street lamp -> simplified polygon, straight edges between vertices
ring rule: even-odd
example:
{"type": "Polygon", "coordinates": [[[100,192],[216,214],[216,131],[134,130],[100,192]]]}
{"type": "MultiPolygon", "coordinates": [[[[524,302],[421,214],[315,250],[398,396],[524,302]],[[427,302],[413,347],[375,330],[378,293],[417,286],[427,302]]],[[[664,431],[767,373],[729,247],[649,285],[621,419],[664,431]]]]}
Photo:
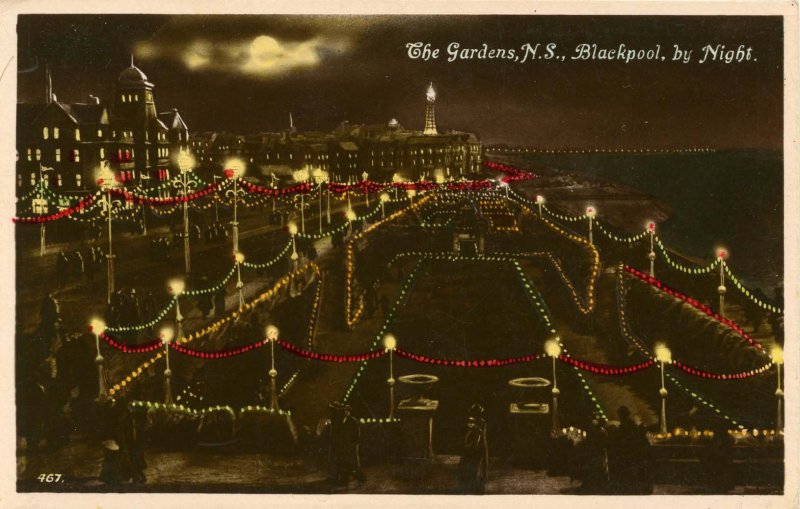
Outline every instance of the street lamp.
{"type": "MultiPolygon", "coordinates": [[[[140,182],[139,187],[143,194],[147,194],[144,183],[149,181],[151,179],[150,175],[145,172],[140,172],[140,182]]],[[[146,213],[147,208],[143,202],[141,206],[142,210],[142,236],[147,236],[146,213]]]]}
{"type": "Polygon", "coordinates": [[[586,207],[586,215],[588,218],[588,223],[589,227],[588,231],[589,235],[589,243],[593,245],[593,221],[596,216],[596,211],[593,206],[586,207]]]}
{"type": "Polygon", "coordinates": [[[650,262],[650,271],[649,273],[650,277],[654,277],[654,263],[656,256],[654,249],[654,237],[656,228],[656,224],[650,220],[647,224],[647,229],[649,233],[650,243],[650,251],[648,254],[648,258],[650,262]]]}
{"type": "Polygon", "coordinates": [[[385,219],[385,203],[389,201],[390,201],[390,197],[388,193],[382,193],[379,198],[380,200],[381,207],[382,219],[385,219]]]}
{"type": "Polygon", "coordinates": [[[777,372],[777,388],[775,392],[777,403],[776,426],[774,431],[779,432],[783,430],[782,401],[784,393],[781,384],[781,366],[784,361],[784,356],[782,347],[779,345],[774,345],[771,350],[770,356],[771,356],[773,364],[775,364],[777,372]]]}
{"type": "Polygon", "coordinates": [[[369,207],[369,203],[368,182],[369,173],[365,171],[362,174],[362,182],[364,187],[365,199],[365,203],[366,207],[369,207]]]}
{"type": "Polygon", "coordinates": [[[659,391],[659,395],[661,398],[661,408],[660,431],[661,434],[667,434],[666,407],[666,400],[668,393],[665,387],[664,368],[665,364],[672,364],[672,358],[670,349],[664,343],[657,343],[655,346],[655,355],[657,360],[660,364],[661,380],[661,387],[659,391]]]}
{"type": "Polygon", "coordinates": [[[723,248],[719,248],[717,251],[717,256],[719,260],[719,264],[720,284],[718,288],[719,298],[719,312],[720,316],[725,317],[724,304],[724,297],[726,292],[724,271],[725,261],[727,258],[728,254],[727,250],[723,248]]]}
{"type": "Polygon", "coordinates": [[[412,189],[408,189],[407,191],[407,195],[409,198],[411,204],[413,204],[414,200],[414,196],[416,195],[416,190],[412,189]]]}
{"type": "Polygon", "coordinates": [[[233,179],[233,185],[232,189],[227,190],[226,194],[231,195],[233,200],[233,219],[232,223],[233,231],[233,252],[234,256],[239,251],[238,242],[238,222],[237,205],[239,196],[244,196],[244,190],[238,187],[238,181],[244,173],[246,168],[244,162],[236,158],[228,160],[225,164],[225,174],[227,178],[233,179]]]}
{"type": "Polygon", "coordinates": [[[108,286],[107,295],[107,301],[110,305],[112,295],[114,292],[114,274],[112,232],[112,216],[114,203],[120,204],[119,200],[112,200],[111,196],[112,190],[116,188],[120,185],[111,169],[105,164],[101,169],[99,173],[98,183],[105,194],[100,197],[101,208],[101,215],[107,215],[108,241],[108,253],[106,254],[108,265],[108,271],[107,282],[108,286]]]}
{"type": "Polygon", "coordinates": [[[552,418],[552,432],[557,433],[559,426],[557,401],[560,391],[557,386],[556,365],[556,360],[560,355],[562,350],[559,337],[555,336],[545,342],[545,353],[552,358],[552,375],[553,387],[551,391],[553,400],[553,406],[551,414],[552,418]]]}
{"type": "Polygon", "coordinates": [[[394,185],[394,199],[398,201],[398,191],[399,185],[397,185],[403,181],[403,180],[401,176],[397,173],[395,173],[394,175],[393,173],[392,181],[394,185]]]}
{"type": "Polygon", "coordinates": [[[393,419],[395,410],[395,397],[394,390],[395,380],[393,374],[393,353],[396,347],[396,338],[391,334],[386,334],[383,339],[383,345],[389,356],[389,377],[387,380],[387,384],[389,388],[389,419],[393,419]]]}
{"type": "Polygon", "coordinates": [[[274,411],[279,410],[277,387],[277,371],[275,367],[274,343],[279,339],[279,329],[273,325],[269,325],[266,329],[266,339],[270,344],[270,368],[269,372],[270,382],[270,409],[274,411]]]}
{"type": "Polygon", "coordinates": [[[288,231],[291,237],[292,245],[292,253],[290,257],[293,263],[293,270],[297,269],[298,254],[296,250],[296,236],[298,232],[297,225],[293,222],[288,222],[288,231]]]}
{"type": "Polygon", "coordinates": [[[241,265],[245,259],[243,253],[237,252],[234,256],[237,272],[237,280],[236,287],[238,292],[239,302],[239,311],[242,311],[245,303],[243,293],[243,284],[241,276],[241,265]]]}
{"type": "Polygon", "coordinates": [[[543,206],[546,202],[545,197],[541,195],[537,195],[536,198],[536,203],[538,206],[540,220],[543,216],[543,206]]]}
{"type": "MultiPolygon", "coordinates": [[[[54,168],[44,167],[40,162],[39,167],[39,177],[37,197],[32,199],[32,207],[34,214],[44,215],[48,213],[49,209],[49,205],[44,195],[44,180],[43,173],[47,171],[54,171],[54,168]]],[[[44,256],[46,248],[46,228],[44,220],[40,225],[40,256],[44,256]]]]}
{"type": "Polygon", "coordinates": [[[500,177],[499,179],[498,177],[498,185],[502,188],[503,188],[505,192],[505,197],[507,201],[509,198],[509,184],[500,177]]]}
{"type": "Polygon", "coordinates": [[[92,319],[89,326],[89,331],[95,335],[96,343],[96,353],[95,364],[97,365],[98,375],[98,398],[102,400],[106,395],[106,382],[103,367],[104,360],[100,350],[100,337],[104,332],[106,328],[105,322],[99,319],[92,319]]]}
{"type": "Polygon", "coordinates": [[[322,233],[322,212],[323,190],[323,184],[326,179],[326,172],[318,168],[312,171],[312,176],[314,180],[318,184],[319,202],[318,218],[319,222],[319,232],[322,233]]]}
{"type": "Polygon", "coordinates": [[[348,222],[348,236],[352,236],[352,224],[353,222],[357,217],[354,211],[350,208],[349,207],[345,214],[348,222]]]}
{"type": "Polygon", "coordinates": [[[160,338],[165,347],[165,353],[166,367],[164,372],[165,380],[165,404],[171,404],[173,403],[171,387],[171,371],[169,361],[169,345],[173,338],[174,334],[172,327],[163,327],[160,332],[160,338]]]}
{"type": "MultiPolygon", "coordinates": [[[[213,202],[214,200],[215,219],[215,223],[219,223],[218,203],[219,201],[216,193],[215,191],[214,198],[213,202]]],[[[215,185],[217,184],[217,180],[219,179],[223,179],[225,177],[221,177],[217,175],[213,175],[212,177],[215,185]]]]}
{"type": "Polygon", "coordinates": [[[183,317],[180,310],[179,298],[183,293],[185,289],[185,284],[183,280],[179,279],[173,279],[168,284],[168,292],[173,295],[175,302],[176,314],[175,318],[177,326],[179,339],[183,337],[182,325],[183,317]]]}
{"type": "Polygon", "coordinates": [[[188,210],[188,197],[190,189],[195,189],[197,186],[196,182],[189,180],[189,176],[194,166],[194,159],[187,151],[182,151],[177,159],[178,164],[180,171],[181,178],[173,181],[173,187],[180,190],[183,197],[183,217],[184,229],[183,227],[185,273],[190,274],[190,248],[189,233],[188,210]]]}

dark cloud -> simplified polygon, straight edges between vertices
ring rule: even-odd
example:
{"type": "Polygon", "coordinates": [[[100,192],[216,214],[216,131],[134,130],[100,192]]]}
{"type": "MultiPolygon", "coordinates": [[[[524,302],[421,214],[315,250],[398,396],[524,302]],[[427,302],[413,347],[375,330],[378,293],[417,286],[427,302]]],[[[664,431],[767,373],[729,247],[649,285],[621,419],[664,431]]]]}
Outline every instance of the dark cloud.
{"type": "MultiPolygon", "coordinates": [[[[424,116],[424,92],[431,80],[438,90],[437,119],[446,127],[475,131],[487,142],[527,143],[543,147],[663,147],[692,146],[781,148],[782,144],[782,19],[770,17],[404,16],[28,16],[20,18],[20,62],[33,54],[52,63],[57,93],[66,100],[77,100],[90,93],[107,97],[116,74],[127,65],[129,52],[135,52],[140,66],[155,84],[158,108],[179,107],[193,130],[223,130],[241,132],[277,129],[286,125],[290,110],[301,129],[330,129],[343,120],[374,123],[396,117],[405,126],[421,128],[424,116]],[[585,41],[603,47],[652,47],[659,43],[670,58],[673,43],[697,51],[706,44],[751,45],[759,60],[740,64],[679,64],[668,61],[635,63],[578,61],[517,63],[497,60],[422,61],[408,59],[405,44],[416,41],[428,42],[442,51],[454,41],[466,48],[492,47],[517,48],[528,42],[554,42],[566,51],[585,41]]],[[[20,100],[29,100],[42,94],[43,74],[35,72],[20,76],[20,100]]]]}

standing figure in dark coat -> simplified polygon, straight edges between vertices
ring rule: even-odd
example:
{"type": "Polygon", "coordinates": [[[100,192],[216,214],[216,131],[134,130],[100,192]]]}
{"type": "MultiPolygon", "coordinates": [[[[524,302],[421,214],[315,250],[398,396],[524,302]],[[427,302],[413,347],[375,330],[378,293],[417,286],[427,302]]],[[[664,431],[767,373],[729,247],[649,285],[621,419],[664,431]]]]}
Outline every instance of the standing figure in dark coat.
{"type": "Polygon", "coordinates": [[[467,420],[467,427],[462,454],[459,466],[459,476],[462,488],[468,493],[483,493],[488,475],[488,461],[489,457],[486,424],[483,416],[484,410],[480,404],[473,404],[467,420]]]}
{"type": "Polygon", "coordinates": [[[46,357],[50,355],[52,347],[56,339],[61,321],[59,303],[55,298],[55,294],[52,292],[46,296],[42,302],[40,310],[40,315],[39,332],[41,340],[40,349],[37,353],[37,361],[41,361],[46,357]]]}
{"type": "Polygon", "coordinates": [[[580,493],[602,493],[608,483],[609,477],[607,449],[608,436],[604,427],[603,418],[599,415],[595,415],[591,427],[587,432],[586,438],[580,445],[577,457],[579,464],[577,468],[581,482],[580,493]]]}
{"type": "Polygon", "coordinates": [[[352,475],[360,484],[365,481],[365,477],[360,467],[359,447],[360,433],[360,424],[350,413],[350,406],[336,402],[331,405],[332,412],[329,449],[329,463],[332,480],[338,485],[348,485],[352,475]]]}
{"type": "Polygon", "coordinates": [[[612,445],[614,461],[614,468],[611,473],[612,488],[615,493],[635,494],[652,494],[653,486],[651,476],[650,446],[644,428],[631,419],[631,413],[627,407],[621,406],[618,410],[620,425],[613,435],[612,445]]]}
{"type": "MultiPolygon", "coordinates": [[[[198,309],[202,312],[203,318],[207,318],[210,313],[213,306],[212,297],[211,293],[201,293],[197,298],[197,303],[198,309]]],[[[209,287],[208,278],[204,275],[200,280],[200,288],[205,289],[209,287]]]]}

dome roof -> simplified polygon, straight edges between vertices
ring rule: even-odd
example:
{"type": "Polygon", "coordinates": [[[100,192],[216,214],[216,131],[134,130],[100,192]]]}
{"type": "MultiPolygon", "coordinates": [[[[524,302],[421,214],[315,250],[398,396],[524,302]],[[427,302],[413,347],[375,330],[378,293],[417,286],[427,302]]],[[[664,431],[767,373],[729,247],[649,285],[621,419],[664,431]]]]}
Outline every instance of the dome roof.
{"type": "Polygon", "coordinates": [[[118,82],[126,84],[147,84],[147,77],[139,68],[132,64],[131,66],[123,70],[118,77],[118,82]]]}

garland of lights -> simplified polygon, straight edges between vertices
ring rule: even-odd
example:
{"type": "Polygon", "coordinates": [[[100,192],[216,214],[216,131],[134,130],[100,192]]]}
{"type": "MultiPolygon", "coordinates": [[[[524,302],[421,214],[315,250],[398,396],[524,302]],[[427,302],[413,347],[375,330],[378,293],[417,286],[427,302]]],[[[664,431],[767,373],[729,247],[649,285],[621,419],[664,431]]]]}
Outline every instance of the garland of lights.
{"type": "MultiPolygon", "coordinates": [[[[286,275],[279,279],[272,288],[262,293],[250,302],[244,304],[241,311],[236,310],[205,327],[193,333],[186,337],[179,339],[178,343],[185,344],[194,340],[205,336],[217,330],[225,324],[236,319],[242,314],[259,304],[271,298],[283,287],[291,283],[294,279],[303,275],[310,270],[319,275],[320,271],[319,267],[313,262],[309,263],[286,275]]],[[[134,380],[142,373],[142,370],[147,368],[165,355],[162,350],[142,364],[108,390],[108,394],[112,396],[134,380]]]]}
{"type": "Polygon", "coordinates": [[[64,217],[74,214],[79,211],[92,204],[96,198],[96,195],[92,195],[79,201],[75,206],[65,209],[53,214],[38,216],[16,217],[11,218],[13,223],[21,223],[25,224],[42,223],[55,221],[64,217]]]}

